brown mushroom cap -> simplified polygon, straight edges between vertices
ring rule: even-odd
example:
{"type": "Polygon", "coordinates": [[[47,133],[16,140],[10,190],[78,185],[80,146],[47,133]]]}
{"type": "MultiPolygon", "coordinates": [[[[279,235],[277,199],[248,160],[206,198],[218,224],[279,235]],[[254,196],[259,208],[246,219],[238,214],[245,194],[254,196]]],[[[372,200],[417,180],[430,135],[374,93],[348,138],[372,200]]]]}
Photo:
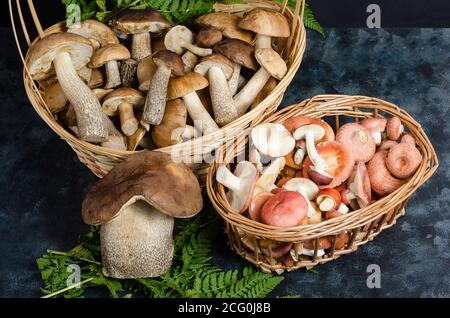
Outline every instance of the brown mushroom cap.
{"type": "Polygon", "coordinates": [[[84,37],[97,41],[100,45],[100,46],[104,46],[108,44],[118,44],[119,42],[118,38],[114,32],[106,25],[96,20],[90,19],[79,22],[81,23],[74,24],[68,28],[67,32],[77,34],[84,37]]]}
{"type": "Polygon", "coordinates": [[[203,206],[201,191],[198,181],[192,171],[183,163],[174,163],[169,154],[153,151],[143,151],[130,156],[113,168],[104,178],[97,182],[84,199],[82,206],[82,218],[88,224],[104,224],[116,216],[127,202],[136,197],[145,201],[163,213],[173,217],[183,218],[192,216],[199,212],[203,206]]]}
{"type": "Polygon", "coordinates": [[[266,69],[267,72],[277,79],[280,80],[286,75],[287,71],[287,67],[286,63],[277,52],[270,48],[260,48],[255,50],[255,57],[259,64],[266,69]]]}
{"type": "Polygon", "coordinates": [[[111,21],[111,25],[114,30],[122,32],[128,34],[137,34],[149,32],[157,33],[171,26],[169,22],[163,17],[161,13],[155,10],[149,9],[144,10],[125,10],[121,12],[118,16],[111,21]]]}
{"type": "Polygon", "coordinates": [[[89,39],[83,37],[77,34],[58,32],[49,35],[34,44],[30,49],[28,61],[27,65],[31,75],[34,80],[43,80],[54,75],[55,71],[52,62],[54,57],[59,53],[66,52],[70,54],[71,60],[75,68],[78,69],[82,67],[88,63],[93,53],[93,48],[89,39]]]}
{"type": "Polygon", "coordinates": [[[149,89],[150,83],[157,68],[157,66],[154,62],[152,57],[148,56],[140,61],[137,67],[137,72],[136,70],[138,80],[140,85],[139,86],[139,90],[144,91],[148,91],[149,89]]]}
{"type": "Polygon", "coordinates": [[[180,57],[180,56],[173,52],[168,50],[162,50],[157,53],[153,56],[153,60],[156,65],[160,65],[163,64],[170,68],[171,69],[173,74],[177,76],[182,76],[184,73],[184,67],[183,62],[180,57]]]}
{"type": "Polygon", "coordinates": [[[252,70],[256,70],[260,68],[254,56],[255,50],[253,46],[243,41],[235,39],[228,39],[218,43],[214,46],[213,51],[222,55],[234,62],[252,70]]]}
{"type": "Polygon", "coordinates": [[[233,63],[228,59],[222,55],[218,54],[212,54],[202,58],[199,63],[195,67],[194,71],[204,76],[206,76],[210,68],[214,66],[219,67],[222,71],[227,80],[232,76],[233,72],[233,63]]]}
{"type": "Polygon", "coordinates": [[[256,33],[273,37],[289,37],[290,33],[290,28],[287,19],[280,13],[270,9],[262,8],[256,8],[251,11],[247,14],[242,19],[239,24],[239,27],[246,30],[252,31],[256,33]]]}
{"type": "Polygon", "coordinates": [[[207,26],[200,29],[196,36],[196,41],[198,46],[208,48],[214,46],[214,45],[222,40],[222,32],[218,29],[214,27],[210,26],[207,26]]]}
{"type": "Polygon", "coordinates": [[[108,116],[112,116],[116,114],[119,106],[122,103],[128,103],[134,106],[141,106],[145,103],[145,98],[143,94],[139,91],[135,89],[126,87],[122,87],[117,89],[106,96],[103,102],[102,107],[104,111],[108,116]]]}
{"type": "Polygon", "coordinates": [[[224,37],[231,39],[237,39],[251,44],[253,40],[253,34],[250,32],[242,29],[238,27],[241,18],[236,15],[230,13],[220,12],[215,12],[200,16],[194,21],[198,24],[202,26],[211,26],[216,28],[222,31],[224,37]]]}
{"type": "Polygon", "coordinates": [[[181,137],[183,130],[186,126],[187,115],[187,111],[183,101],[179,99],[175,99],[167,101],[164,115],[162,120],[160,124],[153,127],[152,132],[152,139],[156,146],[160,148],[165,147],[176,144],[181,142],[181,137]]]}
{"type": "Polygon", "coordinates": [[[121,44],[109,44],[104,46],[97,50],[95,52],[89,64],[89,68],[96,68],[100,67],[106,63],[110,61],[118,61],[128,59],[131,57],[129,50],[121,44]]]}
{"type": "Polygon", "coordinates": [[[180,98],[187,94],[195,91],[200,90],[208,86],[209,84],[208,80],[204,77],[198,73],[194,72],[190,72],[181,77],[176,77],[171,79],[168,86],[167,93],[167,99],[170,100],[180,98]]]}

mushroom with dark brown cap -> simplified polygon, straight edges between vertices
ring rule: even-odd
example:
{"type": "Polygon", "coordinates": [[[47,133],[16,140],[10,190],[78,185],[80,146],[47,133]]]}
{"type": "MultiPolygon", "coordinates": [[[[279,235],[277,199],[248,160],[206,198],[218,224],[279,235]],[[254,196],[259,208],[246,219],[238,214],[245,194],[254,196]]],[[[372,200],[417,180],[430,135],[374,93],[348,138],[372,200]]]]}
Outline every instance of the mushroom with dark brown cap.
{"type": "Polygon", "coordinates": [[[158,33],[170,27],[170,23],[163,17],[161,13],[155,10],[147,9],[145,10],[124,10],[116,17],[111,20],[111,25],[114,30],[128,34],[132,34],[132,50],[131,54],[134,60],[138,61],[152,54],[151,47],[151,41],[150,32],[154,33],[158,33]]]}
{"type": "Polygon", "coordinates": [[[76,69],[87,64],[93,53],[93,49],[89,40],[81,36],[70,33],[53,33],[35,43],[30,49],[27,64],[29,72],[34,80],[43,80],[51,76],[56,72],[59,83],[67,98],[74,107],[78,125],[79,137],[83,140],[91,142],[101,142],[106,140],[108,133],[105,121],[103,119],[101,107],[97,98],[77,74],[76,69]]]}
{"type": "Polygon", "coordinates": [[[240,22],[239,27],[246,30],[251,31],[256,33],[256,48],[272,48],[271,39],[273,37],[290,37],[290,28],[287,20],[280,12],[265,8],[255,8],[244,16],[240,22]]]}
{"type": "Polygon", "coordinates": [[[366,128],[358,123],[348,123],[340,127],[336,135],[336,141],[344,145],[352,151],[355,161],[361,161],[365,163],[371,159],[375,153],[376,149],[376,144],[374,139],[370,131],[366,128]]]}
{"type": "Polygon", "coordinates": [[[174,99],[167,102],[164,116],[160,124],[152,128],[152,137],[153,141],[157,147],[161,148],[180,143],[182,142],[182,136],[186,127],[187,111],[185,106],[182,100],[178,99],[174,99]]]}
{"type": "Polygon", "coordinates": [[[119,40],[116,34],[106,25],[96,20],[91,19],[87,19],[78,23],[75,23],[68,28],[67,32],[76,34],[90,39],[95,49],[105,46],[109,44],[119,44],[119,40]]]}
{"type": "Polygon", "coordinates": [[[172,73],[177,76],[183,75],[184,69],[181,59],[177,54],[168,50],[163,50],[153,55],[153,62],[158,66],[152,78],[147,95],[145,106],[141,120],[141,124],[148,130],[150,129],[150,125],[159,125],[163,117],[167,98],[167,89],[170,77],[172,73]]]}
{"type": "Polygon", "coordinates": [[[187,50],[199,56],[206,56],[211,54],[212,50],[208,48],[201,48],[193,44],[194,40],[194,36],[192,32],[187,27],[180,25],[170,28],[165,36],[164,43],[167,49],[181,55],[187,50]]]}
{"type": "Polygon", "coordinates": [[[255,51],[255,55],[256,59],[261,66],[260,68],[240,91],[234,97],[235,104],[240,115],[245,114],[248,109],[271,76],[272,76],[279,80],[283,78],[287,72],[287,67],[285,62],[272,48],[262,48],[255,51]]]}
{"type": "Polygon", "coordinates": [[[218,29],[212,26],[205,26],[200,29],[196,36],[196,41],[198,46],[207,48],[211,48],[212,47],[219,42],[222,41],[222,32],[218,29]]]}
{"type": "Polygon", "coordinates": [[[154,63],[153,58],[152,56],[149,56],[139,61],[136,72],[139,84],[139,90],[145,92],[147,92],[149,89],[151,81],[157,69],[157,65],[154,63]]]}
{"type": "Polygon", "coordinates": [[[109,116],[115,116],[119,111],[121,125],[121,129],[126,136],[130,136],[134,134],[137,129],[139,124],[134,114],[134,107],[138,107],[143,105],[145,100],[143,94],[137,90],[130,88],[126,87],[122,87],[114,91],[106,96],[103,102],[102,106],[105,113],[109,116]]]}
{"type": "Polygon", "coordinates": [[[105,275],[118,278],[134,278],[159,276],[169,269],[173,255],[173,241],[172,237],[173,223],[173,218],[184,218],[193,216],[201,210],[203,206],[201,191],[196,177],[185,164],[173,162],[169,154],[152,151],[145,151],[130,156],[116,166],[104,178],[97,182],[84,199],[82,206],[82,213],[83,219],[87,224],[102,225],[100,233],[103,269],[105,275]]]}
{"type": "Polygon", "coordinates": [[[121,44],[108,44],[95,51],[89,64],[89,67],[94,68],[98,68],[105,65],[106,74],[107,80],[104,88],[114,88],[121,85],[121,79],[118,61],[125,60],[130,58],[130,53],[126,47],[121,44]]]}
{"type": "Polygon", "coordinates": [[[208,80],[197,72],[191,72],[179,77],[177,77],[170,80],[167,93],[167,99],[170,100],[180,98],[184,101],[187,111],[190,117],[194,122],[194,125],[198,128],[205,134],[211,133],[217,130],[218,126],[206,109],[196,92],[208,86],[208,80]]]}
{"type": "Polygon", "coordinates": [[[220,126],[224,126],[238,118],[238,113],[234,103],[233,98],[230,92],[227,80],[233,75],[233,63],[225,57],[219,54],[212,54],[202,58],[200,62],[196,65],[194,71],[204,76],[208,75],[210,94],[215,121],[220,126]]]}

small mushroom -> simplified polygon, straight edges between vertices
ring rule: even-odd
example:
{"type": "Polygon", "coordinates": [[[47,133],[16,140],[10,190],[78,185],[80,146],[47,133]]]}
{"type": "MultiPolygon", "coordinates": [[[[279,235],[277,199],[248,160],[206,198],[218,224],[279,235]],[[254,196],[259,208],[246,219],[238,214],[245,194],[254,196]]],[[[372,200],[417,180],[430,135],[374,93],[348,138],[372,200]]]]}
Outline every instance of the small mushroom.
{"type": "Polygon", "coordinates": [[[286,160],[286,164],[287,166],[300,171],[302,163],[306,155],[306,144],[305,140],[301,139],[303,140],[296,141],[296,145],[294,149],[288,154],[285,156],[286,160]]]}
{"type": "Polygon", "coordinates": [[[111,20],[112,29],[128,34],[132,34],[132,47],[131,54],[132,58],[139,62],[142,59],[152,54],[150,32],[154,33],[158,33],[170,27],[170,23],[156,10],[147,9],[145,10],[124,10],[116,17],[111,20]]]}
{"type": "Polygon", "coordinates": [[[401,120],[397,117],[395,116],[389,119],[388,119],[386,127],[388,137],[390,140],[397,141],[400,137],[404,130],[404,126],[402,125],[401,120]]]}
{"type": "Polygon", "coordinates": [[[35,43],[30,49],[27,66],[33,79],[38,81],[43,80],[51,76],[56,72],[57,78],[65,95],[74,108],[77,118],[79,137],[83,140],[90,142],[101,142],[106,140],[108,133],[105,121],[103,119],[101,107],[99,102],[96,97],[85,83],[81,80],[76,71],[76,69],[87,64],[93,53],[93,49],[89,40],[81,36],[70,33],[61,33],[57,32],[49,35],[35,43]]]}
{"type": "Polygon", "coordinates": [[[376,145],[380,145],[382,141],[382,133],[385,131],[386,127],[387,121],[385,118],[379,117],[376,117],[372,118],[368,118],[364,119],[360,124],[368,130],[369,130],[376,144],[376,145]]]}
{"type": "Polygon", "coordinates": [[[82,36],[91,40],[92,44],[95,49],[105,46],[109,44],[119,44],[119,40],[116,34],[106,25],[96,20],[92,19],[88,19],[77,23],[75,23],[68,28],[67,32],[75,34],[82,36]]]}
{"type": "Polygon", "coordinates": [[[106,276],[125,279],[161,276],[170,268],[173,256],[173,218],[184,218],[193,216],[201,210],[203,206],[201,191],[196,177],[185,164],[173,162],[169,154],[152,151],[144,151],[130,156],[113,168],[104,178],[97,182],[84,199],[82,206],[82,212],[83,220],[88,224],[97,225],[101,224],[100,237],[103,271],[106,276]]]}
{"type": "Polygon", "coordinates": [[[212,47],[219,42],[222,41],[222,33],[218,28],[211,26],[205,26],[200,29],[196,36],[196,41],[198,46],[206,48],[210,48],[212,47]]]}
{"type": "Polygon", "coordinates": [[[120,44],[109,44],[96,50],[89,64],[90,68],[98,68],[105,65],[106,74],[107,80],[104,88],[114,88],[121,85],[121,79],[118,61],[125,60],[130,58],[130,53],[126,47],[120,44]]]}
{"type": "Polygon", "coordinates": [[[257,126],[252,129],[251,134],[251,140],[253,144],[259,152],[265,155],[272,157],[280,157],[285,156],[293,150],[295,146],[295,140],[289,132],[283,125],[274,123],[265,123],[257,126]]]}
{"type": "Polygon", "coordinates": [[[256,183],[254,193],[256,195],[262,192],[271,192],[272,189],[277,187],[274,184],[280,172],[284,167],[286,162],[284,157],[279,157],[272,161],[271,164],[264,169],[256,183]]]}
{"type": "Polygon", "coordinates": [[[388,155],[388,151],[383,150],[377,152],[374,156],[369,162],[367,166],[367,170],[369,175],[370,182],[372,190],[381,196],[389,194],[393,192],[399,188],[404,184],[404,180],[398,179],[391,175],[389,171],[386,166],[386,160],[388,155]]]}
{"type": "Polygon", "coordinates": [[[371,190],[371,186],[369,177],[366,166],[363,162],[359,161],[356,165],[353,173],[350,177],[348,183],[348,188],[356,199],[360,208],[364,208],[370,204],[372,200],[371,190]]]}
{"type": "Polygon", "coordinates": [[[186,51],[181,57],[182,61],[184,65],[184,69],[185,73],[187,73],[193,71],[195,66],[197,65],[199,58],[193,53],[189,51],[186,51]]]}
{"type": "Polygon", "coordinates": [[[401,143],[406,143],[411,145],[414,146],[416,145],[416,142],[415,137],[410,134],[404,134],[401,139],[401,143]]]}
{"type": "Polygon", "coordinates": [[[287,182],[283,187],[285,189],[291,191],[295,191],[299,193],[307,200],[308,210],[307,214],[308,218],[314,218],[317,212],[316,211],[311,204],[310,201],[315,199],[319,192],[319,188],[314,182],[308,179],[304,178],[293,178],[287,182]]]}
{"type": "Polygon", "coordinates": [[[352,153],[355,161],[361,161],[365,163],[369,161],[374,155],[376,150],[376,146],[375,141],[370,131],[363,126],[358,123],[349,123],[340,127],[336,135],[336,141],[346,146],[352,153]]]}
{"type": "Polygon", "coordinates": [[[165,113],[160,125],[153,127],[152,132],[152,137],[153,141],[157,147],[161,148],[180,143],[182,142],[182,136],[186,127],[187,113],[186,108],[182,100],[178,99],[167,101],[165,113]]]}
{"type": "Polygon", "coordinates": [[[252,198],[248,207],[248,212],[251,219],[258,222],[262,223],[261,214],[262,207],[263,207],[267,200],[271,198],[274,194],[270,192],[262,192],[252,198]]]}
{"type": "Polygon", "coordinates": [[[293,191],[284,191],[276,194],[266,201],[261,211],[261,218],[263,222],[268,225],[280,227],[291,227],[296,226],[306,219],[308,207],[306,199],[300,193],[293,191]]]}
{"type": "Polygon", "coordinates": [[[105,113],[109,116],[115,116],[119,111],[121,126],[122,130],[126,136],[130,136],[134,134],[138,128],[139,124],[134,114],[134,107],[138,107],[144,105],[144,97],[142,93],[132,88],[122,87],[109,94],[105,98],[102,106],[105,113]]]}
{"type": "Polygon", "coordinates": [[[280,13],[270,9],[264,8],[256,8],[246,14],[239,24],[239,27],[246,30],[251,31],[256,33],[256,48],[271,48],[272,44],[271,37],[290,37],[290,28],[287,19],[280,13]]]}
{"type": "Polygon", "coordinates": [[[127,87],[135,86],[133,85],[136,79],[136,75],[138,63],[133,59],[129,59],[122,61],[122,62],[120,66],[120,74],[121,78],[122,86],[127,87]]]}
{"type": "Polygon", "coordinates": [[[320,211],[327,212],[338,208],[338,207],[341,202],[341,197],[339,192],[335,189],[321,189],[317,195],[316,200],[318,206],[320,210],[320,211]]]}
{"type": "Polygon", "coordinates": [[[151,81],[157,69],[157,65],[153,62],[153,58],[152,56],[148,56],[140,61],[137,67],[137,68],[136,72],[139,83],[139,90],[145,92],[147,92],[149,89],[151,81]]]}
{"type": "Polygon", "coordinates": [[[135,151],[140,144],[142,147],[142,143],[145,138],[147,131],[144,127],[140,126],[139,126],[135,133],[132,135],[127,137],[127,150],[130,151],[135,151]]]}
{"type": "Polygon", "coordinates": [[[167,98],[169,100],[180,98],[184,101],[186,108],[191,119],[193,120],[196,127],[201,129],[204,134],[208,134],[217,130],[218,126],[206,109],[196,92],[208,86],[208,80],[201,75],[195,72],[191,72],[180,77],[174,78],[169,82],[167,98]]]}
{"type": "Polygon", "coordinates": [[[240,115],[245,114],[248,109],[271,76],[272,76],[279,80],[283,78],[287,72],[287,67],[285,61],[273,50],[269,48],[263,48],[255,50],[255,56],[258,62],[261,66],[260,68],[240,91],[240,92],[233,97],[237,108],[240,115]]]}
{"type": "Polygon", "coordinates": [[[416,172],[422,161],[423,157],[419,150],[415,146],[405,142],[401,142],[391,148],[388,153],[386,160],[386,166],[390,173],[396,177],[402,179],[408,178],[416,172]]]}
{"type": "Polygon", "coordinates": [[[90,69],[92,70],[90,79],[88,83],[88,87],[92,89],[98,88],[104,86],[105,79],[104,78],[103,72],[99,69],[98,68],[96,69],[90,69]]]}
{"type": "Polygon", "coordinates": [[[251,32],[244,30],[239,27],[239,23],[241,20],[241,18],[234,14],[223,12],[215,12],[213,13],[205,14],[199,17],[195,21],[195,23],[201,26],[207,26],[216,28],[220,30],[225,38],[232,39],[236,39],[251,44],[253,41],[253,35],[251,32]]]}
{"type": "Polygon", "coordinates": [[[46,105],[48,106],[49,110],[52,114],[57,113],[62,111],[66,108],[68,101],[68,100],[61,86],[58,81],[53,83],[44,89],[44,100],[46,105]]]}
{"type": "Polygon", "coordinates": [[[153,56],[153,62],[158,66],[152,77],[146,99],[145,106],[141,120],[141,124],[148,130],[150,129],[150,125],[159,125],[163,117],[167,98],[167,89],[170,77],[172,73],[177,76],[181,76],[184,72],[181,58],[176,54],[168,50],[164,50],[157,53],[153,56]]]}
{"type": "Polygon", "coordinates": [[[217,182],[228,188],[227,198],[231,208],[237,213],[243,213],[248,207],[253,194],[255,183],[258,177],[258,173],[255,167],[251,162],[245,161],[241,161],[236,167],[234,173],[231,173],[225,165],[221,165],[216,172],[216,178],[217,182]]]}
{"type": "Polygon", "coordinates": [[[325,130],[325,134],[323,138],[317,141],[316,144],[321,142],[330,141],[335,141],[335,135],[333,130],[330,125],[326,122],[318,118],[309,117],[305,116],[293,116],[295,117],[288,118],[283,124],[292,134],[299,128],[303,126],[312,124],[321,126],[325,130]]]}
{"type": "Polygon", "coordinates": [[[169,30],[165,36],[164,44],[167,49],[180,55],[182,55],[187,49],[193,53],[198,56],[206,56],[212,54],[212,49],[206,48],[201,48],[193,44],[194,40],[193,34],[186,26],[178,25],[173,27],[169,30]]]}
{"type": "Polygon", "coordinates": [[[86,66],[86,65],[77,70],[77,72],[78,76],[86,83],[88,84],[90,82],[92,74],[92,69],[86,66]]]}

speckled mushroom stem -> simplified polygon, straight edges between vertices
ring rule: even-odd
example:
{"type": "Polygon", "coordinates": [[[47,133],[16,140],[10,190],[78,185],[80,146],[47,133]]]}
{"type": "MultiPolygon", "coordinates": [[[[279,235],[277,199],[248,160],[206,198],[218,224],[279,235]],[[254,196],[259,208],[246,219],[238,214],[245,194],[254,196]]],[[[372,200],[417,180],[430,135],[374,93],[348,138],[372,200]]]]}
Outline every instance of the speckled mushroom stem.
{"type": "Polygon", "coordinates": [[[185,104],[188,113],[191,118],[196,124],[198,127],[197,123],[200,123],[203,134],[208,134],[213,132],[220,128],[218,126],[205,108],[200,99],[195,91],[182,96],[182,98],[185,104]]]}
{"type": "Polygon", "coordinates": [[[234,62],[233,73],[231,77],[228,82],[230,94],[233,96],[237,93],[239,87],[240,73],[241,69],[241,65],[234,62]]]}
{"type": "Polygon", "coordinates": [[[122,86],[127,87],[131,87],[135,81],[136,77],[137,65],[139,64],[133,59],[128,59],[126,60],[121,62],[120,69],[120,74],[122,85],[122,86]]]}
{"type": "Polygon", "coordinates": [[[209,77],[211,99],[215,120],[220,127],[226,125],[239,117],[237,110],[234,104],[233,98],[229,91],[228,83],[225,76],[222,71],[219,67],[214,66],[209,69],[208,75],[209,77]]]}
{"type": "Polygon", "coordinates": [[[100,103],[93,93],[79,77],[72,63],[70,55],[66,52],[61,52],[54,58],[53,62],[58,79],[62,89],[70,102],[74,107],[77,118],[79,137],[83,140],[96,143],[105,141],[108,135],[108,130],[102,114],[103,114],[100,103]]]}
{"type": "Polygon", "coordinates": [[[205,56],[210,55],[213,53],[212,49],[208,48],[201,48],[193,44],[186,42],[184,42],[182,46],[183,47],[193,53],[198,56],[205,56]]]}
{"type": "Polygon", "coordinates": [[[141,124],[148,130],[150,129],[150,125],[158,125],[161,123],[165,110],[168,83],[170,78],[171,73],[171,69],[162,63],[161,63],[156,70],[152,79],[150,83],[149,91],[148,91],[144,109],[141,120],[141,124]]]}
{"type": "Polygon", "coordinates": [[[105,86],[106,89],[113,88],[117,87],[121,85],[121,80],[118,62],[114,60],[106,62],[105,67],[105,68],[107,79],[105,86]]]}
{"type": "Polygon", "coordinates": [[[181,57],[182,60],[184,65],[184,69],[185,73],[191,72],[197,63],[198,62],[198,58],[195,54],[190,51],[186,51],[181,57]]]}
{"type": "Polygon", "coordinates": [[[139,124],[134,114],[133,107],[133,105],[129,103],[125,102],[119,105],[119,114],[122,132],[127,136],[130,136],[134,134],[138,128],[139,124]]]}
{"type": "Polygon", "coordinates": [[[239,93],[234,96],[235,105],[238,111],[239,116],[244,115],[257,96],[271,76],[262,66],[247,83],[240,91],[239,93]]]}
{"type": "Polygon", "coordinates": [[[317,172],[323,173],[326,172],[327,165],[326,164],[325,160],[320,156],[315,147],[314,138],[313,134],[310,132],[306,132],[306,137],[305,135],[306,142],[306,146],[307,152],[317,172]]]}
{"type": "Polygon", "coordinates": [[[114,124],[106,114],[103,115],[104,119],[108,128],[108,132],[109,134],[107,140],[100,144],[104,147],[120,150],[125,150],[127,149],[126,142],[124,135],[116,128],[114,124]]]}
{"type": "Polygon", "coordinates": [[[139,62],[142,59],[152,54],[151,47],[151,38],[150,33],[143,33],[139,34],[134,34],[132,38],[132,50],[131,54],[133,59],[139,62]]]}
{"type": "Polygon", "coordinates": [[[272,37],[260,34],[257,34],[256,37],[256,43],[255,45],[256,49],[263,48],[270,48],[272,47],[271,38],[272,37]]]}

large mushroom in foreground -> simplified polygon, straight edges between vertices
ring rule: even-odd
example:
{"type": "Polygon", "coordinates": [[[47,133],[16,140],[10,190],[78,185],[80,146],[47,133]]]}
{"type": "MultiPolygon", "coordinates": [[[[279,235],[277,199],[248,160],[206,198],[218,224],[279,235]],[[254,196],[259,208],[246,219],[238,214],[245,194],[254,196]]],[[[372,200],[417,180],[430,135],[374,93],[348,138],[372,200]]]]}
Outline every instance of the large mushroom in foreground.
{"type": "Polygon", "coordinates": [[[169,154],[152,151],[144,151],[129,157],[115,167],[91,189],[83,201],[82,210],[83,220],[88,224],[97,225],[101,224],[100,236],[102,253],[103,271],[106,276],[125,279],[161,276],[170,268],[174,251],[172,234],[174,218],[184,218],[193,216],[201,210],[203,205],[200,187],[194,174],[185,164],[172,162],[169,154]]]}

